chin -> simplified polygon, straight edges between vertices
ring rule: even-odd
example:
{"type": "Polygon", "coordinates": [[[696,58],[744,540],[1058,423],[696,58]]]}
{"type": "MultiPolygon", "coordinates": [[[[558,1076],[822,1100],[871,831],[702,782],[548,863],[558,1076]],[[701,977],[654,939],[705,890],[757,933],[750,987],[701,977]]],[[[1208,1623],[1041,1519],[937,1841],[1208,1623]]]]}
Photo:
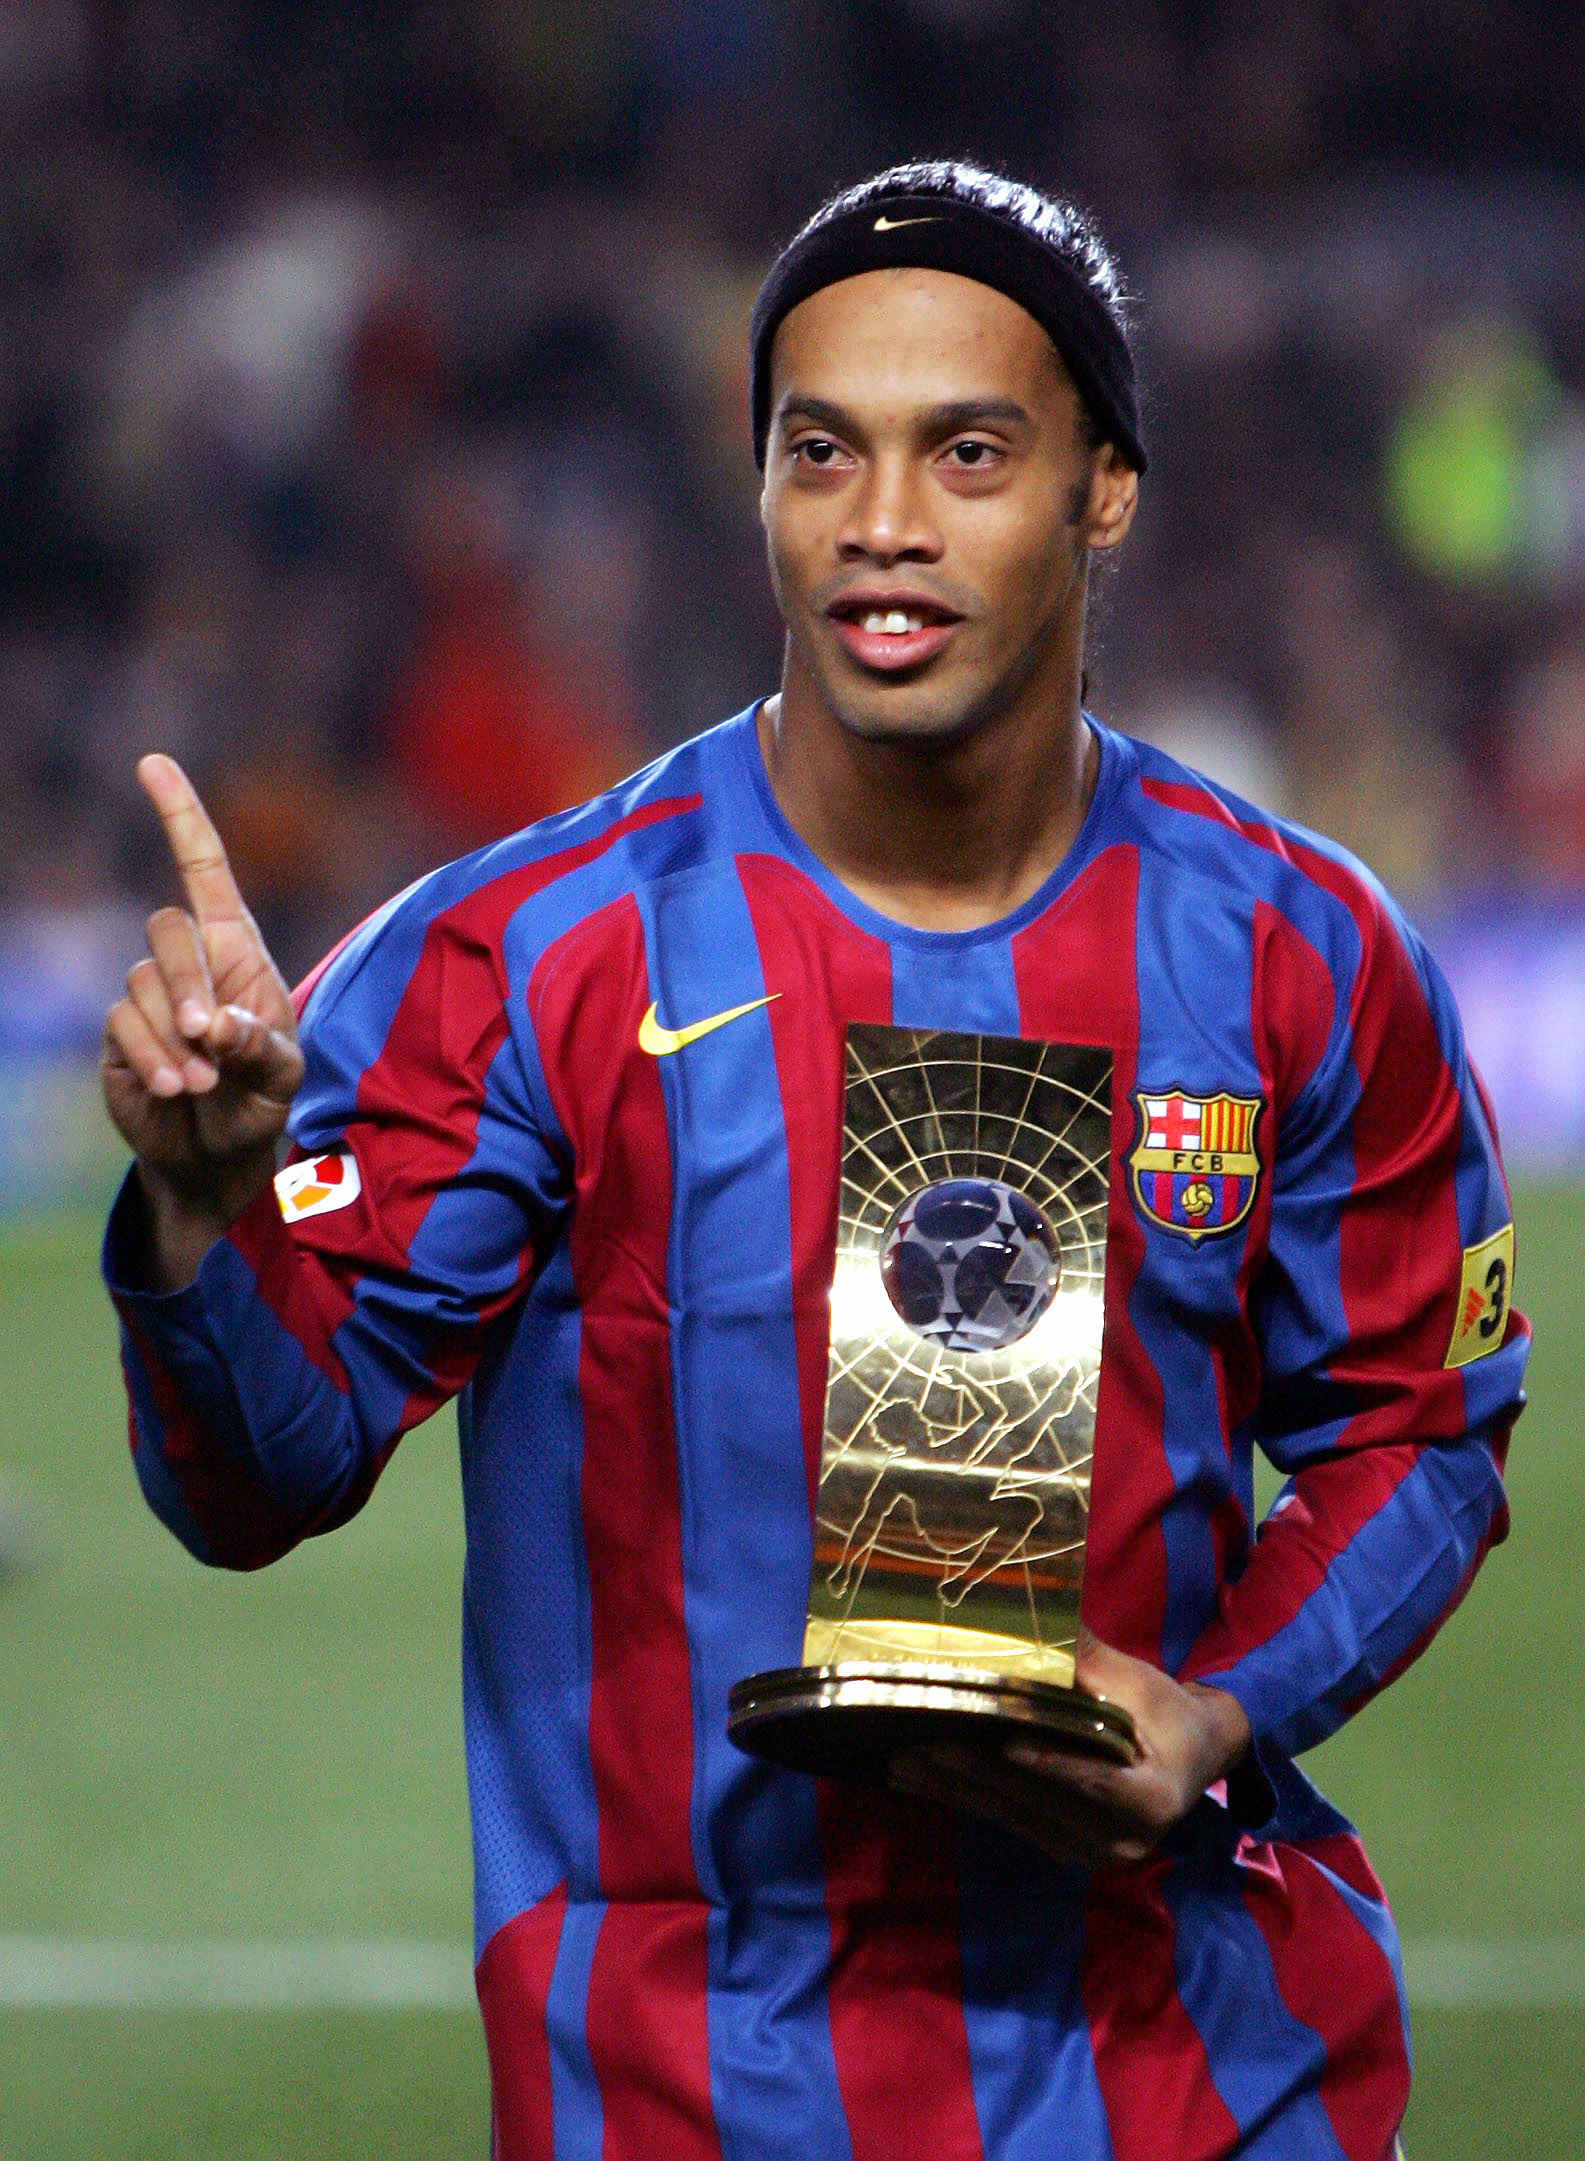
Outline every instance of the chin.
{"type": "Polygon", "coordinates": [[[827,684],[827,703],[846,733],[865,741],[941,746],[964,739],[991,718],[996,706],[995,697],[977,696],[961,687],[954,694],[945,687],[931,684],[927,678],[913,681],[892,680],[879,685],[827,684]]]}

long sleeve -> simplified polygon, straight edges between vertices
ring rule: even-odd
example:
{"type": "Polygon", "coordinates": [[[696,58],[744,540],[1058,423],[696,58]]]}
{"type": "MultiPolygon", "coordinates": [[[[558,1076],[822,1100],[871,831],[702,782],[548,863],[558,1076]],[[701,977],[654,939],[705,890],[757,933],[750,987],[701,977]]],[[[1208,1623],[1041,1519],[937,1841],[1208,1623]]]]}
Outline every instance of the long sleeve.
{"type": "Polygon", "coordinates": [[[378,916],[310,984],[301,1026],[308,1070],[292,1114],[293,1163],[207,1255],[192,1285],[167,1296],[137,1286],[140,1228],[135,1180],[122,1190],[105,1236],[104,1273],[121,1320],[134,1466],[150,1506],[194,1554],[219,1566],[257,1567],[361,1507],[399,1436],[459,1390],[479,1363],[492,1323],[520,1299],[559,1223],[564,1166],[527,1032],[515,1035],[492,887],[448,891],[444,873],[378,916]]]}
{"type": "Polygon", "coordinates": [[[1422,946],[1376,891],[1357,886],[1351,896],[1360,939],[1357,969],[1321,1059],[1279,1127],[1267,1263],[1251,1304],[1263,1358],[1259,1402],[1245,1433],[1287,1477],[1241,1574],[1224,1587],[1216,1616],[1194,1647],[1183,1676],[1214,1682],[1242,1702],[1258,1741],[1290,1755],[1322,1739],[1417,1656],[1462,1597],[1488,1547],[1507,1533],[1502,1471],[1509,1429],[1520,1408],[1529,1328],[1511,1306],[1514,1229],[1492,1124],[1446,985],[1422,946]]]}

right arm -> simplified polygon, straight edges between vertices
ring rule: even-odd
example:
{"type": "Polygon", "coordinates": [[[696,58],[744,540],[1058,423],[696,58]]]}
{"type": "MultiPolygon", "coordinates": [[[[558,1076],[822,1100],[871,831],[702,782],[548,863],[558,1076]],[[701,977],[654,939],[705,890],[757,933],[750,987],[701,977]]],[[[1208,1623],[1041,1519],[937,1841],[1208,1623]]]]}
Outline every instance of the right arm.
{"type": "Polygon", "coordinates": [[[399,1436],[464,1385],[492,1321],[519,1298],[559,1211],[560,1168],[506,1025],[505,988],[493,944],[469,933],[466,901],[436,908],[421,890],[349,944],[313,989],[299,1045],[291,1002],[232,883],[219,842],[179,769],[161,758],[140,768],[181,867],[190,907],[151,920],[149,952],[108,1020],[104,1072],[110,1113],[138,1156],[107,1230],[104,1271],[121,1318],[134,1461],[150,1506],[198,1557],[230,1567],[257,1567],[360,1507],[399,1436]],[[300,1161],[277,1202],[275,1171],[280,1138],[290,1129],[300,1161]]]}

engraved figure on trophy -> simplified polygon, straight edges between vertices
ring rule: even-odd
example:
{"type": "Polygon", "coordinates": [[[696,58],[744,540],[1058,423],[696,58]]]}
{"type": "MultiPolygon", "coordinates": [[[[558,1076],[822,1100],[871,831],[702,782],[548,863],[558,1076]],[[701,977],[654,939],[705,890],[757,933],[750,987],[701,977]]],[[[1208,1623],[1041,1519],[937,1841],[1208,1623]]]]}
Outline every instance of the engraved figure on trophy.
{"type": "Polygon", "coordinates": [[[823,1566],[836,1539],[841,1545],[823,1586],[844,1617],[852,1616],[871,1562],[911,1565],[926,1556],[940,1565],[933,1589],[944,1620],[973,1590],[1001,1570],[1020,1569],[1027,1594],[1027,1620],[1034,1643],[1041,1639],[1034,1575],[1083,1550],[1082,1493],[1074,1490],[1073,1475],[1087,1473],[1089,1457],[1074,1465],[1065,1459],[1050,1416],[1028,1432],[971,1380],[951,1389],[935,1384],[918,1412],[906,1403],[884,1405],[823,1469],[817,1525],[817,1566],[823,1566]],[[945,1478],[917,1479],[912,1466],[933,1456],[959,1459],[964,1474],[982,1474],[975,1512],[948,1509],[951,1488],[945,1478]],[[838,1512],[853,1484],[861,1486],[859,1512],[844,1523],[838,1512]]]}

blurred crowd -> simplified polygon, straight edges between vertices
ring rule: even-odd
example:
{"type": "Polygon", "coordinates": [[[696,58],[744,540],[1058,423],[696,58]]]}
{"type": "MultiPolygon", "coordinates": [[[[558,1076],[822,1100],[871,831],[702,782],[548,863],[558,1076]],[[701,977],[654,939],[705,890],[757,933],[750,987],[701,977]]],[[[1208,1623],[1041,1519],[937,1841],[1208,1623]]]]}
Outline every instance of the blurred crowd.
{"type": "Polygon", "coordinates": [[[1127,559],[1097,595],[1091,706],[1358,849],[1413,905],[1496,885],[1585,886],[1585,12],[1488,0],[1112,0],[409,0],[0,0],[0,916],[112,921],[164,894],[160,857],[130,769],[144,748],[174,751],[210,797],[264,927],[294,971],[418,869],[591,791],[774,685],[781,643],[757,529],[744,385],[747,307],[770,256],[826,191],[900,155],[966,153],[1082,199],[1116,246],[1133,288],[1152,466],[1127,559]]]}

